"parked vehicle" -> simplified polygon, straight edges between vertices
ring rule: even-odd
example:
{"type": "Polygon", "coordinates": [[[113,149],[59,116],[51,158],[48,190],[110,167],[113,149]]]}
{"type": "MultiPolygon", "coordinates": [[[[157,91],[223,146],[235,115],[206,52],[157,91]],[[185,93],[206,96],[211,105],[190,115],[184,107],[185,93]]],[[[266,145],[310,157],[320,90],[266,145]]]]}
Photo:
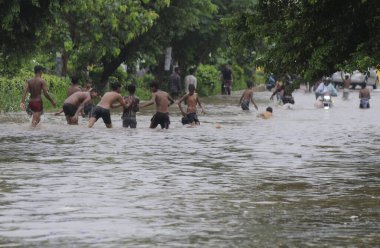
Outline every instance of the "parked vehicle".
{"type": "Polygon", "coordinates": [[[358,70],[355,70],[351,75],[350,79],[351,81],[351,85],[353,89],[357,88],[355,87],[364,83],[367,83],[367,75],[364,74],[358,70]]]}
{"type": "Polygon", "coordinates": [[[372,67],[368,69],[367,81],[367,85],[372,86],[374,90],[375,89],[377,88],[377,84],[379,83],[379,80],[376,69],[373,67],[372,67]]]}
{"type": "Polygon", "coordinates": [[[343,85],[343,80],[345,76],[346,73],[342,71],[337,71],[331,75],[331,78],[335,88],[340,87],[344,86],[343,85]]]}

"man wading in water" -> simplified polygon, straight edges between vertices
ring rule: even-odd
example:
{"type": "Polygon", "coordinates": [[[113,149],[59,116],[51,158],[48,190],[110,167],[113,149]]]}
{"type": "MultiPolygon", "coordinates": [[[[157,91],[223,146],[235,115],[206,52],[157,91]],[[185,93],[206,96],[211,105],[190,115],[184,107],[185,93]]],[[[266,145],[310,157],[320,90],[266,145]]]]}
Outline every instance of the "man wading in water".
{"type": "Polygon", "coordinates": [[[43,104],[41,96],[41,91],[43,91],[45,97],[51,102],[54,107],[56,107],[56,103],[51,97],[48,92],[46,82],[41,78],[44,68],[38,64],[34,69],[35,77],[26,81],[22,98],[20,105],[21,109],[25,110],[25,103],[26,95],[29,91],[31,95],[30,98],[29,107],[33,114],[31,126],[34,127],[40,122],[40,117],[43,110],[43,104]]]}
{"type": "Polygon", "coordinates": [[[169,112],[168,110],[170,105],[174,103],[174,100],[170,97],[168,93],[159,89],[158,84],[156,81],[154,81],[150,83],[150,87],[152,92],[152,96],[151,100],[139,106],[142,108],[155,104],[156,106],[156,112],[152,118],[151,121],[150,128],[154,129],[155,128],[159,125],[160,125],[162,129],[168,129],[170,123],[169,112]]]}
{"type": "Polygon", "coordinates": [[[195,85],[191,83],[188,87],[188,89],[189,93],[185,95],[178,101],[178,105],[181,112],[184,117],[182,119],[182,125],[189,124],[192,126],[196,125],[200,125],[200,123],[196,113],[196,107],[198,103],[202,110],[202,113],[205,113],[204,108],[201,103],[199,97],[197,93],[195,93],[195,85]],[[181,104],[184,100],[187,104],[187,112],[184,112],[183,108],[182,108],[181,104]]]}

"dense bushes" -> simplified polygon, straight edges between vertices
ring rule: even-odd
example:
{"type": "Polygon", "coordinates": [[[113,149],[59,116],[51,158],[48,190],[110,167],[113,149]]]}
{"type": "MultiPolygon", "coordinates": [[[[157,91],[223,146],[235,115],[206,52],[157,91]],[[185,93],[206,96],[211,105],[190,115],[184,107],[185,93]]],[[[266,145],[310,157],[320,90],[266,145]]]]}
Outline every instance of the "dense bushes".
{"type": "MultiPolygon", "coordinates": [[[[0,77],[0,112],[6,112],[11,111],[11,112],[20,110],[20,104],[24,87],[26,80],[31,78],[35,75],[31,72],[21,70],[19,74],[10,78],[4,77],[0,77]]],[[[49,92],[60,107],[65,99],[66,99],[67,89],[71,81],[67,78],[62,78],[52,75],[45,74],[47,75],[43,75],[43,79],[47,82],[49,92]]],[[[43,97],[44,107],[48,109],[52,107],[51,103],[47,99],[43,97]]]]}

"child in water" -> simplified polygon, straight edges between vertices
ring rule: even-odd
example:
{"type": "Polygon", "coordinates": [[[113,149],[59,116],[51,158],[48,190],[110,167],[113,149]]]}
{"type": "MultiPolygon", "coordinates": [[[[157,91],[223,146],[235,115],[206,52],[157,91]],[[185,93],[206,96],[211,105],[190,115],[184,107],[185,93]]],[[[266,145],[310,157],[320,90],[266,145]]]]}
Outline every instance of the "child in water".
{"type": "Polygon", "coordinates": [[[127,87],[128,93],[129,91],[129,96],[125,96],[124,99],[127,104],[124,108],[122,117],[123,123],[123,127],[129,128],[136,128],[137,124],[136,118],[136,114],[139,110],[139,98],[135,96],[136,86],[133,84],[129,84],[127,87]]]}
{"type": "Polygon", "coordinates": [[[272,117],[272,115],[273,109],[271,107],[267,107],[266,111],[259,114],[258,117],[265,119],[268,119],[272,117]]]}
{"type": "Polygon", "coordinates": [[[253,99],[253,85],[252,81],[248,81],[247,84],[247,89],[245,89],[241,97],[239,102],[242,109],[245,110],[249,110],[249,105],[251,101],[253,105],[254,105],[256,110],[258,110],[258,108],[254,100],[253,99]]]}

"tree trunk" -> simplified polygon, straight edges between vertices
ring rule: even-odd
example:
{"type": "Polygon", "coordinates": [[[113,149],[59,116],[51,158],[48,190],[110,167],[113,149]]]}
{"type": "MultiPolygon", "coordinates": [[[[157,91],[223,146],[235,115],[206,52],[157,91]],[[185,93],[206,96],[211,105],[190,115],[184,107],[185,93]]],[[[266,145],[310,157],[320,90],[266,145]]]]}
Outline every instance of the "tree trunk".
{"type": "Polygon", "coordinates": [[[120,54],[116,57],[112,58],[110,61],[103,57],[102,62],[103,66],[103,70],[100,83],[98,85],[98,90],[101,91],[104,89],[108,82],[109,77],[114,73],[121,64],[122,63],[127,60],[128,56],[132,54],[136,53],[138,46],[139,42],[139,38],[129,43],[121,49],[121,50],[120,54]]]}
{"type": "Polygon", "coordinates": [[[61,75],[64,77],[66,77],[68,73],[68,65],[69,55],[68,53],[64,51],[62,54],[62,70],[61,75]]]}

